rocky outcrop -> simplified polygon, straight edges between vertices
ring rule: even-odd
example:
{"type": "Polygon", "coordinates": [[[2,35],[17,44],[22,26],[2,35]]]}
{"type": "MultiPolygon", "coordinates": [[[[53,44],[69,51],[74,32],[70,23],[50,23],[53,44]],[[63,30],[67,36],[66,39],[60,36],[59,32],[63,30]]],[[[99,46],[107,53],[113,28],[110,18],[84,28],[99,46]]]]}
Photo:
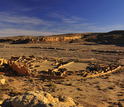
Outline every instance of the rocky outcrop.
{"type": "Polygon", "coordinates": [[[34,92],[30,91],[31,92],[27,92],[21,95],[13,97],[4,101],[2,105],[2,107],[77,107],[75,103],[72,98],[68,97],[55,98],[50,94],[46,92],[42,91],[38,91],[34,92]]]}

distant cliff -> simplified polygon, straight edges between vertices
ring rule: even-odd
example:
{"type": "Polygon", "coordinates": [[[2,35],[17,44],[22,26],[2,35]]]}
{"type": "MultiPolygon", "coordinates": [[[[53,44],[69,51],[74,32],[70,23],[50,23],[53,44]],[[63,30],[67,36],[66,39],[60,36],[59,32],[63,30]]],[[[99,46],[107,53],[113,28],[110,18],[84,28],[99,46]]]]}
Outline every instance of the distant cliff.
{"type": "Polygon", "coordinates": [[[49,36],[20,36],[10,37],[6,37],[0,38],[0,42],[6,43],[17,44],[35,43],[50,42],[70,42],[68,43],[78,42],[80,41],[81,42],[85,41],[90,42],[94,42],[100,44],[112,44],[124,46],[124,31],[122,30],[116,30],[118,31],[113,31],[105,33],[76,33],[64,34],[49,36]]]}
{"type": "Polygon", "coordinates": [[[8,42],[13,44],[17,44],[30,43],[35,43],[50,42],[62,42],[74,40],[79,39],[80,39],[85,35],[82,33],[83,34],[79,33],[75,33],[77,34],[63,34],[59,35],[47,36],[20,36],[10,37],[2,38],[1,37],[0,42],[7,42],[8,44],[8,42]]]}
{"type": "Polygon", "coordinates": [[[68,34],[70,35],[65,35],[51,36],[41,38],[41,41],[48,42],[57,42],[68,41],[78,39],[80,39],[85,35],[81,34],[68,34]]]}

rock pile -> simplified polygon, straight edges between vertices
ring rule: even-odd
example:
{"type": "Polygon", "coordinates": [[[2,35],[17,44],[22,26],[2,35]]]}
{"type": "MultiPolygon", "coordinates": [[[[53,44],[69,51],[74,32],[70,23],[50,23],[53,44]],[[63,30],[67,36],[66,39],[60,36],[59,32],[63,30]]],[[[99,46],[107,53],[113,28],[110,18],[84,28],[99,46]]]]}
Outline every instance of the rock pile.
{"type": "Polygon", "coordinates": [[[117,67],[118,68],[123,63],[119,64],[118,63],[108,64],[102,64],[98,62],[94,63],[87,64],[85,63],[80,63],[71,61],[64,61],[52,59],[53,60],[45,59],[44,61],[44,58],[31,56],[27,57],[25,56],[21,56],[23,57],[10,57],[12,58],[8,60],[2,59],[0,59],[0,74],[3,73],[7,72],[11,73],[15,73],[15,74],[28,76],[39,77],[50,79],[63,79],[70,75],[80,75],[84,77],[88,77],[92,75],[95,77],[94,75],[98,74],[103,75],[108,73],[112,73],[110,71],[114,72],[112,71],[114,70],[115,72],[117,67]]]}
{"type": "Polygon", "coordinates": [[[34,92],[30,91],[31,92],[27,92],[21,95],[13,97],[4,101],[2,105],[2,107],[77,107],[75,103],[72,98],[68,97],[65,97],[55,98],[50,94],[46,92],[42,91],[38,91],[34,92]]]}
{"type": "Polygon", "coordinates": [[[30,75],[30,70],[29,70],[27,66],[26,68],[26,65],[20,62],[14,61],[10,59],[11,60],[1,59],[0,60],[0,74],[4,74],[5,72],[12,73],[12,71],[17,74],[22,75],[30,75]]]}
{"type": "Polygon", "coordinates": [[[86,71],[82,72],[82,76],[87,77],[90,75],[101,74],[107,74],[107,72],[113,71],[117,69],[119,67],[120,68],[119,64],[109,64],[105,65],[107,64],[92,63],[90,64],[89,65],[86,69],[86,71]]]}

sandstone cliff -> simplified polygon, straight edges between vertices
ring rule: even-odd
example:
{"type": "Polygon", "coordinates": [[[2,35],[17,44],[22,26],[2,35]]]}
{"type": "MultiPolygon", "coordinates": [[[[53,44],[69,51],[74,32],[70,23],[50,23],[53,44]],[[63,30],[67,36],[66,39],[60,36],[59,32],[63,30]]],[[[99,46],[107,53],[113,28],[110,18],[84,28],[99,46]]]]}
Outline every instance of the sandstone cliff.
{"type": "Polygon", "coordinates": [[[5,37],[0,39],[0,42],[5,42],[15,44],[31,43],[35,43],[48,42],[60,42],[69,41],[73,40],[80,39],[84,36],[84,34],[78,33],[74,34],[63,34],[59,35],[47,36],[21,36],[9,37],[5,37]]]}
{"type": "Polygon", "coordinates": [[[40,40],[42,41],[49,42],[58,42],[67,41],[71,40],[80,39],[82,38],[83,34],[72,34],[68,35],[62,35],[58,36],[60,35],[56,36],[52,36],[44,37],[40,40]]]}
{"type": "Polygon", "coordinates": [[[105,33],[78,33],[62,34],[58,35],[46,36],[20,36],[10,37],[6,37],[0,38],[0,43],[3,42],[14,44],[19,44],[34,43],[50,42],[70,42],[74,40],[75,42],[75,39],[77,43],[78,42],[81,40],[81,42],[86,41],[91,42],[95,42],[99,44],[99,43],[102,44],[111,44],[120,45],[124,45],[124,32],[123,30],[119,31],[121,30],[117,31],[113,31],[105,33]]]}

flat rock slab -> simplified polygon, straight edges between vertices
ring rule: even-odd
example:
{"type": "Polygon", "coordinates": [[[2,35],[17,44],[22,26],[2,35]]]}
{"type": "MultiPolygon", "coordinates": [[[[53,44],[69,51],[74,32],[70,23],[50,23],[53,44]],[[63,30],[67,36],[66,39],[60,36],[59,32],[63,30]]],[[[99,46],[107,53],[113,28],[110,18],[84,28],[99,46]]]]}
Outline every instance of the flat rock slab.
{"type": "Polygon", "coordinates": [[[65,68],[69,71],[73,71],[86,70],[86,68],[88,65],[88,63],[82,63],[74,62],[70,62],[68,63],[63,65],[58,68],[65,68]]]}

